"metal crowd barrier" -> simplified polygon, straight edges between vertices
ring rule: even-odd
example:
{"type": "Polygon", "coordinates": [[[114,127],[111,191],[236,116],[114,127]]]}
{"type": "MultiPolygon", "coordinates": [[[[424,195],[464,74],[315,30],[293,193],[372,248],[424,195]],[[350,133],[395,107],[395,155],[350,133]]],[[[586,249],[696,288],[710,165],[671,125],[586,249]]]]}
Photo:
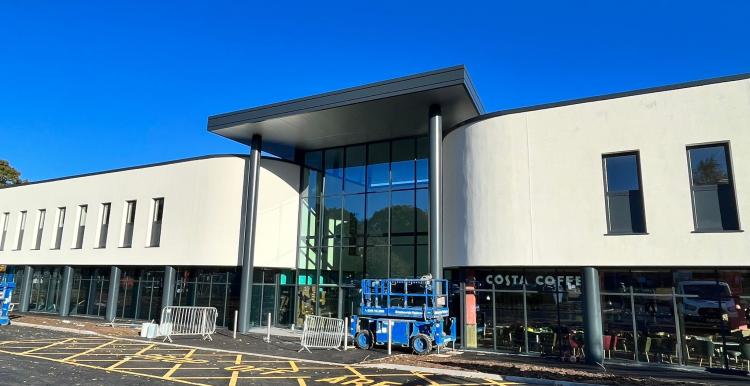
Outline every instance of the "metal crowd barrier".
{"type": "Polygon", "coordinates": [[[172,342],[171,336],[190,335],[199,335],[204,339],[212,340],[211,335],[215,333],[218,313],[216,307],[167,306],[162,309],[161,320],[159,329],[160,335],[165,336],[164,340],[168,340],[172,342]]]}
{"type": "Polygon", "coordinates": [[[345,332],[343,319],[332,318],[310,315],[306,315],[304,322],[301,343],[302,348],[298,351],[306,350],[311,353],[310,349],[334,349],[338,350],[343,341],[345,332]]]}

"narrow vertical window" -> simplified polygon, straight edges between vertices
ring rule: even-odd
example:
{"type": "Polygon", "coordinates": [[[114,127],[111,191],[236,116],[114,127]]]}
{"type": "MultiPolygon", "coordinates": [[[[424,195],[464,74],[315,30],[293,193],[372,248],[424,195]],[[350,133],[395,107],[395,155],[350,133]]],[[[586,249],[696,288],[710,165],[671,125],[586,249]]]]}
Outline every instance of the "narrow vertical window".
{"type": "Polygon", "coordinates": [[[2,234],[0,237],[0,251],[4,250],[7,233],[7,231],[9,220],[10,214],[11,213],[7,212],[3,214],[2,230],[2,234]]]}
{"type": "Polygon", "coordinates": [[[41,244],[46,216],[46,209],[39,209],[37,217],[37,226],[35,232],[36,232],[34,248],[37,250],[41,248],[41,244]]]}
{"type": "Polygon", "coordinates": [[[158,247],[160,243],[161,230],[163,214],[164,206],[164,198],[157,198],[153,200],[153,210],[149,247],[158,247]]]}
{"type": "Polygon", "coordinates": [[[731,159],[728,144],[716,144],[687,147],[688,160],[690,168],[690,178],[695,231],[724,231],[739,230],[739,221],[731,165],[731,159]]]}
{"type": "Polygon", "coordinates": [[[79,207],[78,224],[76,230],[76,235],[74,247],[76,249],[81,249],[83,245],[83,241],[85,232],[85,228],[87,212],[88,205],[80,205],[79,207]]]}
{"type": "Polygon", "coordinates": [[[645,217],[641,181],[639,155],[636,151],[628,153],[621,153],[603,156],[603,162],[605,185],[606,214],[609,234],[631,234],[646,233],[645,217]]]}
{"type": "Polygon", "coordinates": [[[16,244],[16,250],[21,250],[23,242],[23,238],[25,230],[26,221],[27,213],[26,211],[21,211],[20,214],[18,228],[16,244]]]}
{"type": "Polygon", "coordinates": [[[126,201],[126,210],[124,220],[124,232],[121,246],[128,248],[132,246],[132,242],[134,227],[134,223],[136,211],[136,201],[126,201]]]}
{"type": "Polygon", "coordinates": [[[101,212],[101,220],[99,226],[99,233],[97,247],[100,248],[106,248],[107,239],[108,233],[108,228],[110,216],[111,207],[111,203],[103,203],[100,210],[101,212]]]}
{"type": "Polygon", "coordinates": [[[63,232],[65,220],[66,213],[66,209],[67,208],[63,207],[58,208],[57,224],[53,247],[52,249],[60,249],[62,241],[63,232]]]}

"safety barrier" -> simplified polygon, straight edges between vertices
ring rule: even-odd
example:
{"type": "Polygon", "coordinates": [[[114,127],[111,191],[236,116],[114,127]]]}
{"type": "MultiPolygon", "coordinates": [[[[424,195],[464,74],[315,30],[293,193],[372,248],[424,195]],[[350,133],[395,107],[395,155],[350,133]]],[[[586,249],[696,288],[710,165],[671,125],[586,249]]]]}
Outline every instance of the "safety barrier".
{"type": "Polygon", "coordinates": [[[204,339],[212,340],[211,335],[215,333],[218,313],[216,307],[167,306],[162,309],[161,320],[159,331],[161,335],[165,336],[164,340],[168,340],[172,342],[171,336],[188,335],[199,335],[204,339]]]}
{"type": "Polygon", "coordinates": [[[309,353],[311,348],[326,349],[334,349],[338,350],[342,343],[345,334],[344,325],[344,320],[335,318],[324,317],[311,315],[306,315],[304,322],[301,343],[302,348],[298,351],[307,350],[309,353]]]}

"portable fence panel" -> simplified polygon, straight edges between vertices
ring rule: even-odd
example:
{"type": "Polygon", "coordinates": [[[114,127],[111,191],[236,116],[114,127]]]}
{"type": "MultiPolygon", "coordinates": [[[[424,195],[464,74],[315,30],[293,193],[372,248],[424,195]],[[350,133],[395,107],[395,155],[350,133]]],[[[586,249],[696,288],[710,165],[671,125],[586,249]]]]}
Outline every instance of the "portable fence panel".
{"type": "Polygon", "coordinates": [[[323,317],[319,316],[307,315],[304,322],[301,342],[302,348],[300,351],[305,350],[310,351],[311,348],[330,349],[338,349],[342,344],[344,337],[344,320],[342,319],[323,317]]]}
{"type": "Polygon", "coordinates": [[[216,332],[216,322],[218,315],[217,309],[213,307],[168,306],[163,308],[161,318],[160,333],[165,336],[165,340],[171,340],[171,336],[188,335],[200,335],[204,339],[212,340],[210,336],[216,332]]]}

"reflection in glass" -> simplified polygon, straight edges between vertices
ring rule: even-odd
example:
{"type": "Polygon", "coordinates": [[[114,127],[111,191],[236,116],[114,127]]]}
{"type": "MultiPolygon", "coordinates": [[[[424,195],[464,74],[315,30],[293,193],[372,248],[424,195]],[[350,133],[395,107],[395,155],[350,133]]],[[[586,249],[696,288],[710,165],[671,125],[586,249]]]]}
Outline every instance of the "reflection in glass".
{"type": "Polygon", "coordinates": [[[324,154],[325,173],[324,180],[324,189],[323,193],[326,195],[330,195],[341,194],[343,187],[343,178],[344,156],[344,152],[343,148],[327,149],[324,154]]]}
{"type": "Polygon", "coordinates": [[[346,164],[344,172],[344,190],[347,194],[354,193],[361,193],[365,191],[365,151],[366,149],[364,145],[346,147],[346,164]]]}
{"type": "Polygon", "coordinates": [[[411,138],[393,141],[392,147],[392,161],[391,165],[392,189],[413,189],[415,182],[415,140],[411,138]]]}
{"type": "Polygon", "coordinates": [[[381,142],[368,145],[367,186],[367,192],[373,192],[384,191],[389,189],[390,182],[389,169],[390,147],[390,143],[386,142],[381,142]]]}

